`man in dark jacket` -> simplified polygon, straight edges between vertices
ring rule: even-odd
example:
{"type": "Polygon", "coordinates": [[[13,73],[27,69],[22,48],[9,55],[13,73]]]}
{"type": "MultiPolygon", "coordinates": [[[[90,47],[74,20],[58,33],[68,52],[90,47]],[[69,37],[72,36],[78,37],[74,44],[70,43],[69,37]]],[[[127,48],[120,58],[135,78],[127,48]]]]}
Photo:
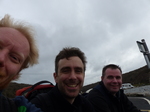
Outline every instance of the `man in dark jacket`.
{"type": "Polygon", "coordinates": [[[123,92],[123,90],[120,90],[120,88],[122,84],[122,71],[120,67],[114,64],[109,64],[104,67],[102,71],[102,75],[101,79],[102,81],[95,87],[90,92],[87,97],[90,102],[91,102],[94,107],[96,111],[97,112],[142,112],[138,109],[133,104],[127,97],[123,92]]]}
{"type": "Polygon", "coordinates": [[[85,75],[86,63],[86,57],[85,57],[83,52],[78,48],[72,47],[68,47],[63,49],[62,49],[56,57],[55,62],[55,73],[53,74],[56,84],[56,86],[47,93],[46,93],[39,95],[32,100],[30,101],[33,103],[38,107],[42,109],[42,111],[47,112],[94,112],[92,105],[89,102],[89,101],[80,95],[79,94],[80,91],[83,85],[85,75]]]}

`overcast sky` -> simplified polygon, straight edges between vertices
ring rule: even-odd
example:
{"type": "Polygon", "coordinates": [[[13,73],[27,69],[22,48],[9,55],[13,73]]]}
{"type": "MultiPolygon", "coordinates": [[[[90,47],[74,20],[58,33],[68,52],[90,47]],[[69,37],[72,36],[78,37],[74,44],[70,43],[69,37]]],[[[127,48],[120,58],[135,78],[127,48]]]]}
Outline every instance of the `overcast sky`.
{"type": "Polygon", "coordinates": [[[6,14],[10,14],[14,19],[23,21],[27,22],[32,25],[35,30],[36,34],[36,38],[40,56],[39,60],[39,64],[27,69],[22,72],[22,77],[16,82],[20,83],[24,83],[33,84],[41,80],[48,80],[55,84],[53,77],[54,67],[54,61],[55,57],[63,47],[73,46],[74,47],[78,47],[85,53],[88,62],[87,67],[84,85],[90,84],[95,82],[100,81],[102,66],[112,63],[119,65],[122,69],[123,73],[126,73],[139,68],[145,66],[146,64],[143,54],[139,50],[136,41],[140,41],[144,38],[150,50],[150,0],[85,0],[0,0],[0,19],[6,14]]]}

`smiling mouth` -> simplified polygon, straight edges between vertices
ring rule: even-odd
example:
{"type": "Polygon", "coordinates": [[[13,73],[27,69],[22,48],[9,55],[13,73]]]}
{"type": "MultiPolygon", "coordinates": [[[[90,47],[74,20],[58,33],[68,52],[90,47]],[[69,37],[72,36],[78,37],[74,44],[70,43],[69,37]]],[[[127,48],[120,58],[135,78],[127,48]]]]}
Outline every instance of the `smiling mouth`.
{"type": "Polygon", "coordinates": [[[77,85],[78,84],[74,85],[66,85],[69,87],[76,87],[77,85]]]}
{"type": "Polygon", "coordinates": [[[118,85],[113,86],[115,85],[111,86],[114,88],[118,88],[118,85]]]}

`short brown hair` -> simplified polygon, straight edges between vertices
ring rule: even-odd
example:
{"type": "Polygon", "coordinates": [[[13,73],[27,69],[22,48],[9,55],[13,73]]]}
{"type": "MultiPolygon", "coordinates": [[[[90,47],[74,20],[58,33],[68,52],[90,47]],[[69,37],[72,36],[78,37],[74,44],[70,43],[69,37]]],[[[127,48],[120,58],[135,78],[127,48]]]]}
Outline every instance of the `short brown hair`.
{"type": "Polygon", "coordinates": [[[82,61],[84,66],[84,72],[86,69],[86,62],[87,64],[86,58],[84,54],[79,48],[73,47],[66,47],[62,49],[56,57],[55,60],[55,73],[59,72],[58,71],[58,62],[62,59],[66,58],[67,59],[70,57],[75,56],[79,57],[82,61]]]}
{"type": "Polygon", "coordinates": [[[122,72],[121,68],[117,65],[113,64],[109,64],[109,65],[104,66],[102,70],[102,76],[106,75],[105,74],[106,69],[108,68],[115,69],[119,69],[121,73],[122,73],[122,72]]]}

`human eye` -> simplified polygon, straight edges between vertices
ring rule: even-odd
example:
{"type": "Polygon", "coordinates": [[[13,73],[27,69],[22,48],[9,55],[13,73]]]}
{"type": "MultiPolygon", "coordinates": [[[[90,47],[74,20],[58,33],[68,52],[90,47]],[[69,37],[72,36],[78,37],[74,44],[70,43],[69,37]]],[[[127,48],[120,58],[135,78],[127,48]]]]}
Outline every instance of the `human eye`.
{"type": "Polygon", "coordinates": [[[70,69],[66,67],[67,68],[63,68],[62,67],[61,72],[66,74],[67,73],[71,70],[70,69]]]}
{"type": "Polygon", "coordinates": [[[106,78],[110,79],[113,79],[113,76],[109,76],[106,78]]]}
{"type": "Polygon", "coordinates": [[[21,62],[19,57],[13,54],[11,54],[10,57],[12,61],[12,62],[16,63],[20,63],[21,62]]]}
{"type": "Polygon", "coordinates": [[[121,77],[119,76],[117,76],[116,79],[121,79],[121,77]]]}
{"type": "Polygon", "coordinates": [[[82,68],[76,68],[75,71],[78,75],[79,74],[83,72],[82,68]]]}

